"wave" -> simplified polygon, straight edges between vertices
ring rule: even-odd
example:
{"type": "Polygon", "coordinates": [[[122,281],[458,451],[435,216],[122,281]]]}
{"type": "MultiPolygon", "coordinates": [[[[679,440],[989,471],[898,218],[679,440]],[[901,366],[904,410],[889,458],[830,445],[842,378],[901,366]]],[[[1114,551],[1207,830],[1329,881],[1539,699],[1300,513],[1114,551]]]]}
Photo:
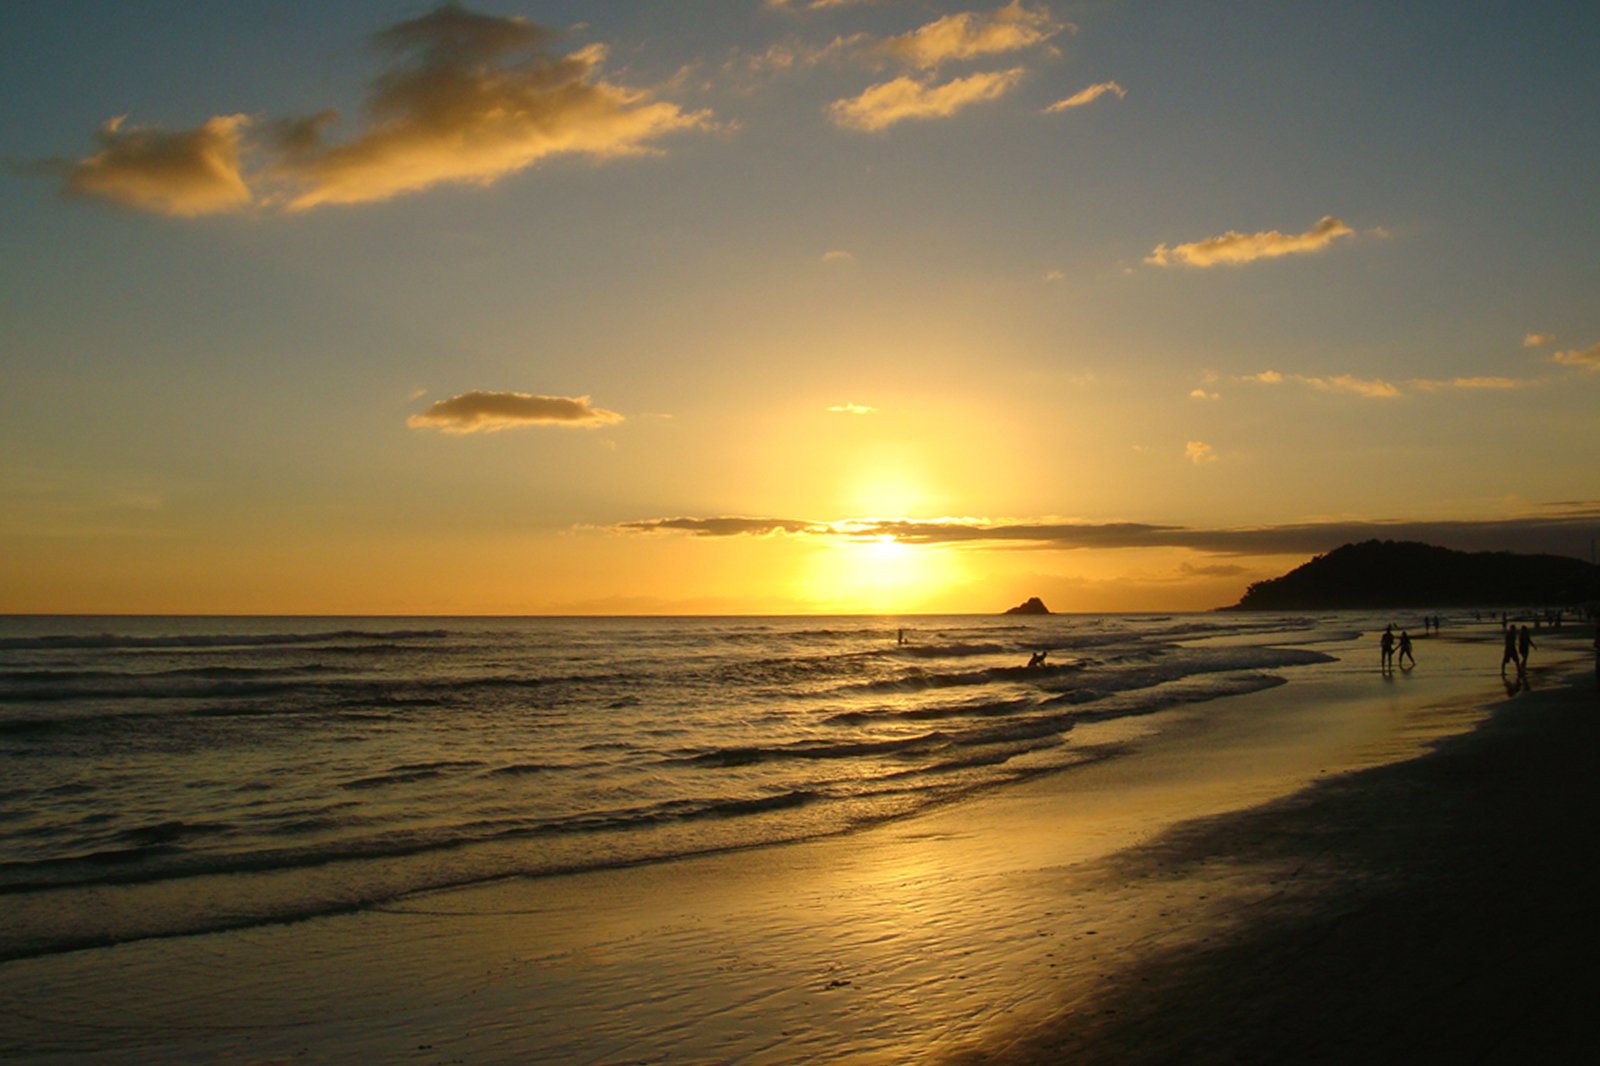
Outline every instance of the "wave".
{"type": "Polygon", "coordinates": [[[913,644],[897,645],[895,651],[899,654],[916,657],[937,658],[951,658],[989,654],[1000,654],[1015,650],[998,644],[990,643],[951,643],[949,644],[913,644]]]}
{"type": "Polygon", "coordinates": [[[451,770],[479,768],[484,764],[477,760],[440,760],[431,762],[402,764],[391,768],[385,772],[351,780],[340,783],[338,787],[347,790],[361,790],[399,784],[404,784],[441,777],[451,770]]]}
{"type": "MultiPolygon", "coordinates": [[[[36,860],[0,862],[0,896],[91,886],[147,884],[212,876],[300,870],[349,862],[398,859],[492,843],[578,834],[607,833],[709,819],[724,819],[794,808],[832,797],[818,790],[801,788],[760,795],[733,795],[671,799],[632,807],[585,812],[552,818],[509,817],[418,829],[397,830],[364,838],[320,843],[301,847],[272,847],[233,852],[197,851],[184,847],[184,839],[198,831],[215,831],[220,827],[176,822],[127,833],[129,847],[36,860]],[[149,833],[148,840],[136,839],[139,832],[149,833]]],[[[273,836],[292,836],[302,831],[296,822],[277,830],[273,836]]]]}
{"type": "Polygon", "coordinates": [[[507,776],[519,776],[545,773],[576,768],[569,764],[555,763],[530,762],[510,764],[484,771],[484,776],[492,777],[507,776]]]}
{"type": "Polygon", "coordinates": [[[949,745],[954,738],[941,730],[915,736],[889,739],[833,742],[806,740],[771,746],[752,745],[711,748],[679,754],[665,761],[676,764],[725,768],[783,759],[832,759],[926,751],[949,745]]]}
{"type": "Polygon", "coordinates": [[[241,647],[344,642],[355,640],[433,640],[446,638],[452,635],[446,629],[377,631],[343,630],[299,633],[130,635],[113,633],[48,635],[0,638],[0,650],[43,649],[190,648],[241,647]]]}
{"type": "Polygon", "coordinates": [[[1027,698],[1021,698],[903,708],[894,707],[838,712],[821,720],[826,724],[852,726],[895,720],[934,720],[960,718],[988,717],[1020,713],[1037,706],[1037,701],[1027,698]]]}
{"type": "Polygon", "coordinates": [[[841,694],[867,692],[908,692],[929,689],[982,685],[1000,681],[1041,681],[1081,671],[1086,664],[1079,662],[1029,667],[1025,665],[991,667],[979,670],[959,672],[928,672],[918,668],[895,677],[848,684],[839,687],[835,692],[841,694]]]}
{"type": "Polygon", "coordinates": [[[270,669],[211,667],[188,671],[168,671],[148,673],[99,672],[82,683],[37,683],[0,687],[0,703],[48,703],[87,700],[218,700],[267,697],[307,696],[341,700],[340,706],[367,704],[433,706],[469,698],[474,690],[542,689],[553,686],[626,685],[645,683],[628,674],[613,673],[536,676],[498,675],[475,677],[320,677],[328,668],[316,667],[305,673],[297,667],[270,669]]]}

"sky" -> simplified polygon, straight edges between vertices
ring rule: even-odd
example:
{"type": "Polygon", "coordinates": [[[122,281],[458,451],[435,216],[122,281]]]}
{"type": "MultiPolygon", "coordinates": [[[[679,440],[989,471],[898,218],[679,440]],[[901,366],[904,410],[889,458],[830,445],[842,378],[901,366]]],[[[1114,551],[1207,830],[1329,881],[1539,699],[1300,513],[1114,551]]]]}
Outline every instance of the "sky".
{"type": "Polygon", "coordinates": [[[6,4],[0,35],[0,613],[667,614],[994,612],[1036,595],[1057,612],[1208,610],[1320,553],[1370,537],[1591,557],[1600,531],[1600,65],[1600,6],[1565,2],[685,0],[133,4],[58,0],[6,4]]]}

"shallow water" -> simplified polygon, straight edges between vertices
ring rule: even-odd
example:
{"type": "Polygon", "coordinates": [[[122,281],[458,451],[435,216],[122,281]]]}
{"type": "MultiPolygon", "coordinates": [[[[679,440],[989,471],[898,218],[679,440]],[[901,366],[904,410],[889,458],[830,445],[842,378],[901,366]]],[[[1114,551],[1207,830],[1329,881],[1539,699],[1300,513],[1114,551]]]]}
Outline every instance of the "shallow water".
{"type": "Polygon", "coordinates": [[[0,959],[349,910],[443,886],[639,863],[852,830],[1032,775],[1119,755],[1114,725],[1173,706],[1280,685],[1284,668],[1331,661],[1316,645],[1350,640],[1369,621],[1352,615],[576,619],[0,618],[0,905],[0,959]],[[1023,666],[1036,650],[1049,651],[1043,669],[1023,666]]]}

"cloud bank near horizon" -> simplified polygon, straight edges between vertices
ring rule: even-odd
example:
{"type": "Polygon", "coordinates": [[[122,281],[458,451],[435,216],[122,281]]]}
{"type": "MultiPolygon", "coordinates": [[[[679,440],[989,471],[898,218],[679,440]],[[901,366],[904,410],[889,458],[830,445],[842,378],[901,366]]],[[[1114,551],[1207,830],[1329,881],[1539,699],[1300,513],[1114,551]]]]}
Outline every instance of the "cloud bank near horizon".
{"type": "Polygon", "coordinates": [[[619,534],[677,533],[700,537],[765,536],[783,535],[850,540],[892,539],[901,543],[930,546],[1006,547],[1039,550],[1179,548],[1220,556],[1295,555],[1325,553],[1347,543],[1374,540],[1421,541],[1465,551],[1510,551],[1587,556],[1592,539],[1600,533],[1600,500],[1552,504],[1545,513],[1498,519],[1464,520],[1333,520],[1238,528],[1209,528],[1133,522],[1089,523],[1058,520],[998,521],[965,518],[844,520],[828,522],[799,519],[737,516],[656,518],[621,523],[605,528],[619,534]]]}

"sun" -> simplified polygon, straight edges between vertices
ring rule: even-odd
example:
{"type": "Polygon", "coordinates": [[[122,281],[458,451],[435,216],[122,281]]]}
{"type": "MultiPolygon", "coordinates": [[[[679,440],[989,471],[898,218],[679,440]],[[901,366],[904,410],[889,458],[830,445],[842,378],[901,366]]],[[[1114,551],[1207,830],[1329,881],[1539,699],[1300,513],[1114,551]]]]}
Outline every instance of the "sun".
{"type": "Polygon", "coordinates": [[[842,538],[820,546],[805,575],[802,595],[821,610],[855,613],[904,613],[925,609],[959,579],[961,570],[953,552],[942,548],[908,544],[886,535],[863,538],[842,538]]]}

